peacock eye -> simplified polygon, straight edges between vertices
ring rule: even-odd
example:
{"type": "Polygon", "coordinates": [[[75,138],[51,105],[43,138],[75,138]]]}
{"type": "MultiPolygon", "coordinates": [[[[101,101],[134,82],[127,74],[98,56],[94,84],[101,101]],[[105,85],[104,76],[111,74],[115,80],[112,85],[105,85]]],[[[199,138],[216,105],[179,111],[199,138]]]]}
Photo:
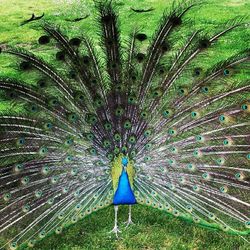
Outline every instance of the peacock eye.
{"type": "Polygon", "coordinates": [[[42,79],[37,82],[38,87],[43,88],[47,87],[45,86],[47,85],[45,80],[42,79]]]}
{"type": "Polygon", "coordinates": [[[161,45],[161,49],[163,53],[169,50],[170,48],[169,44],[165,41],[163,41],[163,43],[161,45]]]}
{"type": "Polygon", "coordinates": [[[186,88],[182,87],[181,86],[178,90],[178,94],[181,96],[187,95],[188,94],[188,90],[186,88]]]}
{"type": "Polygon", "coordinates": [[[116,155],[119,154],[120,150],[120,149],[116,146],[113,151],[115,155],[116,153],[116,155]]]}
{"type": "Polygon", "coordinates": [[[171,127],[168,131],[168,134],[171,135],[175,135],[176,134],[176,130],[172,128],[171,127]]]}
{"type": "Polygon", "coordinates": [[[112,160],[114,156],[113,155],[112,153],[108,153],[107,156],[108,159],[111,160],[112,160]]]}
{"type": "Polygon", "coordinates": [[[224,115],[220,115],[219,118],[220,121],[223,122],[226,120],[225,116],[224,115]]]}
{"type": "Polygon", "coordinates": [[[124,112],[124,109],[120,108],[117,108],[115,111],[115,115],[118,116],[122,116],[124,112]]]}
{"type": "Polygon", "coordinates": [[[3,195],[3,198],[5,202],[8,202],[11,198],[11,194],[9,193],[7,193],[3,195]]]}
{"type": "Polygon", "coordinates": [[[141,112],[141,115],[140,115],[142,119],[146,119],[148,117],[148,113],[145,111],[141,112]]]}
{"type": "Polygon", "coordinates": [[[243,104],[241,107],[242,110],[247,110],[248,109],[248,105],[247,104],[243,104]]]}
{"type": "Polygon", "coordinates": [[[99,108],[103,105],[103,101],[101,99],[97,99],[96,101],[95,99],[95,105],[98,109],[99,108]]]}
{"type": "Polygon", "coordinates": [[[198,135],[197,137],[196,135],[196,140],[199,141],[203,140],[202,139],[202,136],[198,135]]]}
{"type": "Polygon", "coordinates": [[[21,178],[21,182],[23,185],[27,185],[29,182],[29,177],[28,176],[24,176],[26,177],[21,178]]]}
{"type": "Polygon", "coordinates": [[[158,89],[154,91],[153,92],[153,97],[156,97],[154,98],[159,97],[162,95],[162,91],[158,89]]]}
{"type": "Polygon", "coordinates": [[[191,116],[192,118],[196,118],[197,116],[197,112],[193,111],[192,113],[191,111],[191,116]]]}
{"type": "Polygon", "coordinates": [[[199,48],[201,49],[205,49],[209,47],[211,43],[207,38],[203,38],[205,39],[201,39],[199,42],[199,48]]]}
{"type": "Polygon", "coordinates": [[[19,67],[20,67],[21,70],[26,71],[32,68],[30,67],[32,66],[30,62],[26,61],[22,62],[21,62],[19,67]]]}
{"type": "Polygon", "coordinates": [[[95,148],[91,148],[90,150],[90,154],[95,155],[97,154],[97,152],[95,148]]]}
{"type": "Polygon", "coordinates": [[[73,144],[73,139],[69,138],[71,139],[67,139],[66,141],[66,145],[68,145],[68,146],[73,144]]]}
{"type": "Polygon", "coordinates": [[[18,164],[14,167],[14,171],[18,173],[23,170],[23,165],[22,164],[18,164]]]}
{"type": "Polygon", "coordinates": [[[225,69],[223,72],[224,75],[227,76],[231,73],[230,72],[228,69],[225,69]]]}
{"type": "Polygon", "coordinates": [[[124,127],[126,129],[130,129],[132,126],[131,122],[128,120],[126,122],[125,120],[124,127]]]}
{"type": "Polygon", "coordinates": [[[111,141],[107,140],[105,140],[103,141],[103,145],[105,148],[109,148],[111,145],[111,141]]]}
{"type": "Polygon", "coordinates": [[[137,61],[140,63],[145,59],[145,54],[141,53],[138,53],[136,56],[137,61]]]}
{"type": "Polygon", "coordinates": [[[10,99],[15,99],[17,96],[18,95],[14,92],[9,92],[8,96],[9,96],[10,99]]]}
{"type": "Polygon", "coordinates": [[[39,154],[41,155],[45,155],[48,151],[48,148],[46,147],[41,147],[39,150],[39,154]]]}
{"type": "Polygon", "coordinates": [[[109,130],[108,131],[112,129],[112,127],[111,123],[105,123],[104,126],[105,130],[109,130]]]}
{"type": "Polygon", "coordinates": [[[152,148],[152,144],[151,143],[147,143],[145,146],[146,151],[147,150],[150,150],[152,148]]]}
{"type": "Polygon", "coordinates": [[[136,34],[135,38],[140,41],[143,41],[147,39],[147,35],[143,33],[140,33],[136,34]]]}
{"type": "Polygon", "coordinates": [[[193,210],[192,205],[188,204],[187,206],[186,204],[186,208],[188,211],[192,211],[193,210]]]}
{"type": "Polygon", "coordinates": [[[45,231],[44,230],[40,232],[39,235],[40,238],[44,238],[45,236],[45,231]]]}
{"type": "Polygon", "coordinates": [[[68,120],[71,122],[76,122],[78,119],[78,115],[73,113],[74,114],[69,114],[68,116],[68,120]]]}
{"type": "Polygon", "coordinates": [[[246,221],[245,224],[246,227],[249,228],[250,228],[250,221],[246,221]]]}
{"type": "Polygon", "coordinates": [[[130,136],[129,139],[129,143],[134,144],[136,141],[136,137],[134,136],[130,136]]]}
{"type": "Polygon", "coordinates": [[[12,249],[17,249],[18,246],[16,242],[12,242],[9,244],[9,248],[12,249]]]}
{"type": "Polygon", "coordinates": [[[169,111],[164,111],[164,115],[169,115],[169,111]]]}
{"type": "Polygon", "coordinates": [[[69,40],[70,45],[77,46],[79,46],[81,42],[82,41],[78,38],[73,38],[69,40]]]}
{"type": "Polygon", "coordinates": [[[136,155],[136,151],[134,150],[130,152],[131,159],[132,157],[133,159],[136,155]]]}
{"type": "Polygon", "coordinates": [[[144,156],[144,159],[146,162],[151,160],[151,157],[150,156],[146,156],[145,158],[144,156]]]}
{"type": "Polygon", "coordinates": [[[126,153],[128,149],[127,146],[123,146],[122,148],[122,152],[125,153],[126,153]]]}
{"type": "Polygon", "coordinates": [[[121,135],[119,133],[115,133],[114,137],[116,141],[120,141],[121,139],[121,135]]]}
{"type": "Polygon", "coordinates": [[[194,76],[200,76],[200,75],[202,71],[202,69],[200,68],[195,68],[194,71],[194,76]]]}
{"type": "Polygon", "coordinates": [[[219,158],[216,160],[217,164],[222,165],[225,163],[225,159],[223,158],[219,158]]]}
{"type": "Polygon", "coordinates": [[[202,87],[202,92],[204,93],[208,93],[209,92],[209,88],[205,86],[206,87],[202,87]]]}
{"type": "Polygon", "coordinates": [[[151,130],[149,130],[149,129],[145,131],[144,134],[145,137],[149,137],[151,134],[152,133],[151,130]]]}
{"type": "Polygon", "coordinates": [[[90,57],[88,56],[83,56],[82,60],[83,58],[83,61],[84,64],[89,64],[90,62],[90,57]]]}
{"type": "Polygon", "coordinates": [[[220,190],[222,193],[226,193],[228,190],[228,188],[226,186],[222,186],[221,188],[220,186],[220,190]]]}
{"type": "Polygon", "coordinates": [[[24,145],[25,143],[25,138],[22,137],[18,139],[18,145],[24,145]]]}
{"type": "Polygon", "coordinates": [[[244,174],[239,172],[240,173],[236,173],[235,176],[235,178],[238,180],[243,180],[244,178],[244,174]]]}
{"type": "Polygon", "coordinates": [[[56,54],[56,60],[60,61],[64,61],[65,59],[65,52],[63,51],[58,51],[56,54]]]}
{"type": "Polygon", "coordinates": [[[34,113],[38,111],[38,109],[36,105],[32,105],[30,109],[32,110],[30,111],[34,113]]]}
{"type": "Polygon", "coordinates": [[[128,104],[136,104],[136,98],[134,96],[130,96],[129,98],[128,96],[128,104]]]}
{"type": "Polygon", "coordinates": [[[170,147],[170,152],[174,153],[178,153],[176,152],[178,151],[176,147],[170,147]]]}
{"type": "Polygon", "coordinates": [[[203,173],[202,176],[203,179],[208,180],[210,179],[210,174],[206,173],[203,173]]]}
{"type": "Polygon", "coordinates": [[[52,123],[48,122],[50,123],[46,123],[45,126],[47,129],[51,129],[53,127],[52,123]]]}
{"type": "Polygon", "coordinates": [[[49,43],[50,41],[50,37],[46,35],[41,36],[38,40],[39,44],[43,45],[49,43]]]}

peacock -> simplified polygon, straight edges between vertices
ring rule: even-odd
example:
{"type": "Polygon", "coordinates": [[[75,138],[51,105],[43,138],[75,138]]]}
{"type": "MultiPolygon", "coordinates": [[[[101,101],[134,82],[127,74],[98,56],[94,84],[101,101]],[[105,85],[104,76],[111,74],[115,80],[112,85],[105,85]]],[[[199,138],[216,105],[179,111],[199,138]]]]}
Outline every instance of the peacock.
{"type": "Polygon", "coordinates": [[[235,29],[247,29],[243,19],[234,19],[221,26],[211,34],[201,29],[191,29],[184,36],[182,27],[190,10],[200,7],[201,2],[187,1],[173,4],[172,8],[164,13],[152,38],[136,27],[127,39],[121,40],[118,8],[113,1],[100,1],[95,3],[99,42],[81,33],[74,37],[67,37],[61,28],[45,20],[40,23],[45,33],[37,39],[40,50],[51,52],[52,63],[23,48],[6,45],[1,47],[1,55],[13,56],[17,63],[17,70],[28,78],[37,79],[30,84],[17,77],[1,76],[0,81],[0,102],[9,106],[0,112],[0,232],[7,239],[2,248],[16,249],[23,244],[33,247],[37,241],[52,233],[60,234],[65,227],[104,207],[114,205],[115,219],[113,233],[118,237],[120,231],[118,225],[118,205],[129,205],[128,226],[132,223],[132,206],[143,204],[206,227],[244,236],[250,234],[250,80],[246,77],[236,77],[242,73],[249,76],[250,49],[246,48],[206,68],[202,63],[210,57],[209,50],[216,47],[216,42],[235,29]]]}

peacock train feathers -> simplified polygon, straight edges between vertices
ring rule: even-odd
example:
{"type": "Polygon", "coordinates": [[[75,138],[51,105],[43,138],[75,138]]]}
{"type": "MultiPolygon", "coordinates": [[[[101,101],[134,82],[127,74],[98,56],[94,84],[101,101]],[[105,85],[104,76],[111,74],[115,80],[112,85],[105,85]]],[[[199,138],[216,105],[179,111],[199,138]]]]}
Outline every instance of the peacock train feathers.
{"type": "Polygon", "coordinates": [[[239,73],[249,74],[249,47],[207,68],[200,65],[210,57],[209,50],[216,50],[216,42],[226,35],[230,41],[230,32],[235,29],[247,29],[242,20],[233,20],[220,27],[211,34],[202,30],[189,30],[188,35],[183,36],[182,24],[190,20],[185,17],[190,10],[197,7],[196,3],[180,3],[163,15],[152,39],[147,43],[148,37],[138,29],[133,30],[128,40],[121,40],[117,10],[109,1],[97,3],[100,44],[82,34],[69,38],[57,27],[48,23],[43,23],[44,34],[37,41],[42,50],[50,49],[55,62],[49,63],[32,53],[21,48],[6,46],[1,48],[1,54],[14,55],[20,73],[36,77],[37,81],[31,84],[8,77],[0,77],[0,99],[9,106],[0,112],[0,233],[8,239],[4,247],[15,249],[24,243],[31,247],[39,240],[52,232],[60,233],[65,226],[78,220],[99,209],[112,204],[121,176],[124,171],[122,163],[126,156],[126,177],[137,202],[163,210],[178,217],[191,220],[195,223],[241,235],[247,235],[250,230],[250,79],[236,78],[239,73]]]}

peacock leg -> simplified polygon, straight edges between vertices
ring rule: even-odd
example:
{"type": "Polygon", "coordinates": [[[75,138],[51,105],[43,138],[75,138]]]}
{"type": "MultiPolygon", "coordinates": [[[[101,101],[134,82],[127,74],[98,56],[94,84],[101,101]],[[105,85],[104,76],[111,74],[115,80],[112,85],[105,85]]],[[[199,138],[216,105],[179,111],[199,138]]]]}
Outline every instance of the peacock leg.
{"type": "Polygon", "coordinates": [[[129,205],[129,211],[128,222],[127,220],[126,225],[127,223],[126,228],[130,225],[133,224],[131,216],[132,215],[131,210],[131,205],[129,205]]]}
{"type": "Polygon", "coordinates": [[[109,233],[115,233],[115,234],[118,239],[118,233],[122,232],[119,230],[117,223],[118,224],[117,216],[118,212],[118,206],[114,206],[115,214],[115,222],[114,227],[112,231],[109,233]]]}

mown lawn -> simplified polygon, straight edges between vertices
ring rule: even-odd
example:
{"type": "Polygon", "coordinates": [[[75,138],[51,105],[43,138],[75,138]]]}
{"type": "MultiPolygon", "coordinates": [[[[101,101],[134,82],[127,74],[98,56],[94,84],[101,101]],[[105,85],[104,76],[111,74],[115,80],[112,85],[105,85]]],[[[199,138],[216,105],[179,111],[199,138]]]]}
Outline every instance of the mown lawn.
{"type": "Polygon", "coordinates": [[[119,206],[118,217],[119,225],[122,232],[118,241],[114,235],[109,233],[112,230],[114,221],[114,213],[112,205],[95,213],[94,213],[66,229],[59,235],[55,234],[46,238],[37,244],[35,249],[43,250],[47,249],[70,250],[94,249],[107,250],[111,250],[115,249],[120,250],[149,249],[170,250],[245,250],[249,249],[249,244],[242,237],[227,235],[220,231],[212,231],[179,219],[162,211],[140,205],[136,205],[132,207],[132,218],[135,224],[131,225],[126,229],[123,223],[127,220],[128,212],[128,206],[119,206]]]}
{"type": "MultiPolygon", "coordinates": [[[[230,236],[222,232],[208,230],[178,219],[163,212],[154,209],[136,205],[133,209],[133,216],[135,224],[125,231],[125,226],[121,226],[122,231],[121,238],[117,241],[114,236],[107,233],[113,228],[113,207],[108,207],[89,216],[64,230],[62,234],[49,236],[37,244],[34,249],[71,249],[75,250],[82,249],[175,249],[179,250],[194,249],[213,249],[238,250],[249,249],[249,242],[238,236],[230,236]]],[[[33,51],[49,61],[53,61],[53,47],[40,47],[36,41],[43,32],[39,26],[39,22],[33,22],[20,27],[21,22],[30,18],[33,12],[37,17],[45,12],[45,20],[62,26],[69,37],[73,37],[79,33],[86,34],[96,41],[98,28],[95,22],[94,3],[90,0],[67,1],[59,0],[38,0],[0,0],[0,46],[10,45],[15,46],[22,46],[33,51]],[[66,20],[81,17],[89,14],[89,17],[79,22],[73,23],[66,20]]],[[[138,27],[151,38],[155,27],[164,9],[170,6],[173,1],[165,0],[116,0],[117,8],[119,10],[122,35],[121,39],[126,39],[133,28],[138,27]],[[131,7],[142,9],[155,8],[152,12],[138,14],[131,11],[131,7]]],[[[246,0],[209,0],[203,5],[195,8],[186,17],[194,19],[194,23],[188,21],[183,32],[188,32],[195,28],[205,28],[209,32],[223,27],[227,20],[241,16],[245,18],[245,22],[250,19],[246,16],[250,11],[250,2],[246,0]]],[[[201,63],[208,65],[228,56],[247,47],[250,36],[250,32],[241,27],[231,33],[220,41],[215,54],[212,50],[210,60],[201,63]]],[[[32,83],[35,77],[18,72],[16,62],[11,56],[0,55],[0,75],[16,77],[32,83]]],[[[119,212],[119,222],[125,221],[127,217],[127,208],[123,206],[119,212]]],[[[0,111],[6,109],[9,104],[0,100],[0,111]]],[[[141,46],[146,49],[147,42],[141,46]]],[[[244,74],[238,77],[245,78],[244,74]]]]}

